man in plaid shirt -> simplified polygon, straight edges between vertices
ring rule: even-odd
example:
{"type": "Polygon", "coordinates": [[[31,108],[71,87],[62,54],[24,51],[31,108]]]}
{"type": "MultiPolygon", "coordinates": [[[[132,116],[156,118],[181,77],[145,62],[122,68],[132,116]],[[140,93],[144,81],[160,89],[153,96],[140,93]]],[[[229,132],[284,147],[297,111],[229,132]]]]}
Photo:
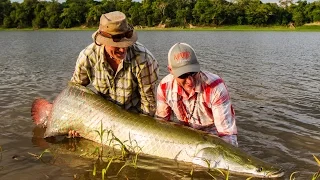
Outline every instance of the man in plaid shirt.
{"type": "Polygon", "coordinates": [[[92,36],[94,42],[81,51],[77,60],[74,73],[70,81],[86,86],[92,83],[93,87],[105,98],[110,100],[126,109],[138,111],[148,115],[153,116],[156,110],[155,93],[156,83],[158,79],[158,63],[152,54],[141,43],[137,42],[137,35],[132,25],[128,24],[127,19],[124,13],[116,11],[101,15],[99,28],[92,36]]]}
{"type": "Polygon", "coordinates": [[[191,46],[185,43],[177,43],[170,48],[168,55],[168,69],[171,73],[163,78],[160,83],[157,90],[157,107],[156,116],[169,121],[173,121],[173,113],[174,113],[179,123],[217,135],[227,142],[235,146],[238,146],[237,139],[237,130],[235,118],[235,114],[233,109],[228,91],[222,79],[217,75],[205,71],[201,71],[197,58],[193,49],[191,46]]]}

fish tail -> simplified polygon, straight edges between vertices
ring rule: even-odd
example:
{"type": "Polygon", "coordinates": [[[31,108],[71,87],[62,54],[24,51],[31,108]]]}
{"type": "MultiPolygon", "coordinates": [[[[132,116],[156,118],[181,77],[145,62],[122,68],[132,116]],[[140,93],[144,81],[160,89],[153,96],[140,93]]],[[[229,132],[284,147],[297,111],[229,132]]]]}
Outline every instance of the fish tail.
{"type": "Polygon", "coordinates": [[[47,101],[47,100],[41,98],[39,99],[34,100],[31,110],[31,115],[33,120],[36,125],[41,125],[46,126],[47,120],[52,108],[52,104],[47,101]]]}

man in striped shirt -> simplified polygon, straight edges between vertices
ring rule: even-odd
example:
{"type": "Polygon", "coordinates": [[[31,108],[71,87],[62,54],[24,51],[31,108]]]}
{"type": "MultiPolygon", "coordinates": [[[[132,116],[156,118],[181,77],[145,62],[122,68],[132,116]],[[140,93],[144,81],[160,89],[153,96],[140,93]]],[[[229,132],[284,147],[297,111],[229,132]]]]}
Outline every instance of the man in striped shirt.
{"type": "Polygon", "coordinates": [[[91,83],[100,95],[109,100],[110,100],[126,109],[134,110],[148,115],[153,116],[156,110],[156,103],[155,98],[156,94],[156,83],[158,79],[158,64],[156,60],[149,50],[143,45],[137,41],[137,35],[132,25],[128,24],[127,19],[124,13],[117,11],[103,14],[100,19],[99,28],[92,36],[94,42],[81,51],[77,60],[74,73],[70,81],[86,86],[91,83]]]}
{"type": "Polygon", "coordinates": [[[175,114],[177,120],[176,121],[185,125],[217,135],[227,142],[235,146],[238,146],[237,139],[237,130],[235,118],[235,114],[233,109],[228,91],[222,79],[217,75],[205,71],[201,71],[199,63],[192,47],[185,43],[177,43],[170,48],[168,55],[168,69],[170,74],[163,78],[157,88],[157,107],[156,116],[169,121],[175,121],[172,114],[175,114]]]}

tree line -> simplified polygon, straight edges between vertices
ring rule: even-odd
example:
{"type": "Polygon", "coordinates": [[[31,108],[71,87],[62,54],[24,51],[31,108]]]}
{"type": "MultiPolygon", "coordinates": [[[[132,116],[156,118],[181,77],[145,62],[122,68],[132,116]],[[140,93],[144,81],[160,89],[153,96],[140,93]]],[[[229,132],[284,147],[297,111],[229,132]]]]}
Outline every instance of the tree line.
{"type": "Polygon", "coordinates": [[[60,3],[56,0],[47,1],[39,0],[25,0],[20,3],[7,0],[0,0],[0,26],[4,28],[32,28],[36,29],[43,28],[67,28],[83,26],[88,27],[98,27],[100,16],[105,13],[117,10],[123,12],[127,15],[129,22],[135,26],[150,27],[158,26],[165,27],[181,27],[208,26],[212,27],[226,25],[252,25],[257,26],[280,25],[284,26],[294,23],[295,26],[300,26],[306,23],[311,23],[320,21],[320,1],[310,2],[300,0],[294,3],[293,0],[280,0],[279,3],[263,3],[259,0],[235,0],[231,1],[223,0],[143,0],[140,2],[129,0],[104,0],[100,1],[90,0],[70,0],[60,3]]]}

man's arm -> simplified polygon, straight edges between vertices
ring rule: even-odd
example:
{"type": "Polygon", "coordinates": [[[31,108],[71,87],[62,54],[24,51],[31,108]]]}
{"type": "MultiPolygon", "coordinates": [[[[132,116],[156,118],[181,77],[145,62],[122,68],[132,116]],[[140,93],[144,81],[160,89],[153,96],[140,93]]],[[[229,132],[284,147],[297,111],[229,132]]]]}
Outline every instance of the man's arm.
{"type": "Polygon", "coordinates": [[[169,121],[171,117],[171,111],[172,113],[171,107],[167,104],[166,99],[166,94],[165,96],[166,89],[165,91],[165,85],[163,85],[159,84],[157,90],[157,104],[156,117],[158,117],[162,119],[169,121]],[[163,87],[164,89],[162,89],[163,87]]]}
{"type": "Polygon", "coordinates": [[[218,134],[222,139],[231,144],[235,146],[238,146],[237,139],[237,129],[236,125],[234,109],[233,109],[229,95],[229,94],[223,82],[214,87],[215,88],[211,90],[211,94],[212,112],[214,119],[214,123],[217,129],[218,134]]]}
{"type": "Polygon", "coordinates": [[[88,56],[85,55],[84,51],[85,50],[81,51],[79,55],[76,63],[75,70],[71,79],[71,81],[81,85],[86,86],[90,83],[91,69],[89,66],[88,60],[88,56]]]}
{"type": "Polygon", "coordinates": [[[142,112],[151,116],[154,116],[156,109],[156,102],[155,98],[156,94],[155,93],[156,83],[158,79],[158,64],[156,60],[151,58],[150,59],[149,61],[148,61],[141,67],[138,80],[139,85],[138,89],[141,97],[140,102],[141,100],[141,108],[142,112]]]}

